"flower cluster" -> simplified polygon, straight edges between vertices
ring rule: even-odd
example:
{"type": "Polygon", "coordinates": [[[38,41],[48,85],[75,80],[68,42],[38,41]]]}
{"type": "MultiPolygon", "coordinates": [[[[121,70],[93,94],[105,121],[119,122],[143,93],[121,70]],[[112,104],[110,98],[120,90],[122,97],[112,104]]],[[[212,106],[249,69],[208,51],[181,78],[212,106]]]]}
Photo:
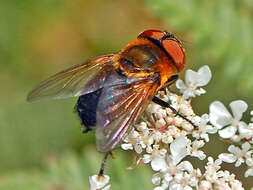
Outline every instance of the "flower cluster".
{"type": "MultiPolygon", "coordinates": [[[[181,80],[177,81],[176,86],[182,94],[181,96],[171,92],[167,89],[163,91],[158,92],[157,96],[164,101],[167,102],[181,114],[176,114],[169,108],[165,108],[153,103],[149,104],[142,118],[142,122],[135,126],[135,127],[124,140],[121,146],[122,150],[132,150],[137,157],[135,165],[141,162],[149,164],[155,173],[152,178],[152,182],[155,186],[154,190],[162,190],[169,189],[186,190],[197,189],[201,190],[212,189],[243,189],[241,182],[235,178],[235,175],[221,169],[222,162],[235,163],[236,168],[244,162],[248,167],[244,177],[253,176],[253,123],[247,123],[241,121],[243,113],[247,110],[247,104],[241,100],[231,102],[230,106],[233,114],[230,114],[222,103],[218,101],[213,102],[210,106],[210,113],[199,116],[194,113],[191,104],[191,99],[207,92],[201,88],[206,85],[211,79],[211,73],[208,66],[203,66],[196,72],[189,70],[186,71],[185,83],[181,80]],[[229,140],[237,145],[241,145],[241,149],[234,145],[230,145],[228,149],[229,153],[222,153],[216,161],[210,156],[203,172],[198,168],[195,169],[189,161],[185,160],[189,157],[195,157],[200,160],[205,160],[207,156],[202,147],[209,142],[209,135],[218,133],[221,139],[229,140]],[[182,115],[192,122],[193,124],[182,117],[182,115]]],[[[251,111],[251,117],[253,115],[253,111],[251,111]]],[[[250,120],[253,122],[253,116],[250,120]]]]}
{"type": "MultiPolygon", "coordinates": [[[[213,102],[210,106],[210,119],[211,123],[219,129],[218,133],[221,138],[225,139],[229,139],[233,144],[228,147],[228,153],[223,153],[218,156],[224,162],[231,163],[235,163],[235,167],[239,167],[244,162],[248,167],[245,173],[245,177],[253,176],[253,122],[251,117],[251,123],[246,123],[241,121],[243,114],[247,109],[248,107],[247,103],[241,100],[237,100],[230,103],[230,107],[233,114],[233,117],[222,103],[217,101],[213,102]],[[234,144],[238,145],[236,147],[234,144]],[[241,148],[237,147],[241,146],[241,148]]],[[[253,111],[251,111],[252,116],[253,111]]]]}

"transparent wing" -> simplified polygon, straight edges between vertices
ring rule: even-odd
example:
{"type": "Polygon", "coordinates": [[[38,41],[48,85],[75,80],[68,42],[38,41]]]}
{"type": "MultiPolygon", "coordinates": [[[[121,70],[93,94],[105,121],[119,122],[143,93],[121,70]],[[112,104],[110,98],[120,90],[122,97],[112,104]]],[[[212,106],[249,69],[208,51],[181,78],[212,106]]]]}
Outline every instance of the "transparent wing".
{"type": "Polygon", "coordinates": [[[127,135],[132,128],[137,119],[153,96],[158,86],[155,82],[146,79],[135,81],[133,80],[129,85],[126,81],[125,84],[120,77],[115,75],[111,75],[109,80],[106,83],[104,87],[98,104],[97,115],[96,135],[97,147],[98,151],[105,152],[109,151],[113,149],[120,144],[121,140],[127,135]],[[106,85],[111,83],[111,80],[114,81],[115,85],[108,86],[106,85]],[[117,85],[117,81],[119,81],[117,85]]]}
{"type": "Polygon", "coordinates": [[[110,68],[114,54],[107,54],[109,55],[104,55],[96,58],[92,60],[87,61],[81,64],[75,65],[65,70],[54,75],[46,80],[42,82],[28,94],[27,99],[30,102],[41,100],[52,99],[64,98],[83,95],[83,94],[94,91],[98,88],[101,88],[102,83],[105,78],[106,69],[110,69],[110,68]],[[85,89],[85,88],[89,82],[89,88],[85,89]],[[103,69],[103,72],[100,71],[103,69]]]}

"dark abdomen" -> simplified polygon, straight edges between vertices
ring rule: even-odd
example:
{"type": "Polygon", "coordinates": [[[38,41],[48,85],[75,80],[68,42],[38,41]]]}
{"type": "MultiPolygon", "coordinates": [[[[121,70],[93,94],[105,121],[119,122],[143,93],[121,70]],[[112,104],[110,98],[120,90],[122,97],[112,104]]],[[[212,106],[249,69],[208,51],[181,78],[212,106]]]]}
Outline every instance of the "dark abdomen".
{"type": "Polygon", "coordinates": [[[97,107],[100,95],[101,95],[102,89],[100,89],[98,90],[88,94],[83,95],[79,97],[77,103],[75,107],[75,109],[77,112],[82,123],[86,128],[87,129],[83,132],[87,132],[93,128],[96,124],[96,115],[97,107]]]}

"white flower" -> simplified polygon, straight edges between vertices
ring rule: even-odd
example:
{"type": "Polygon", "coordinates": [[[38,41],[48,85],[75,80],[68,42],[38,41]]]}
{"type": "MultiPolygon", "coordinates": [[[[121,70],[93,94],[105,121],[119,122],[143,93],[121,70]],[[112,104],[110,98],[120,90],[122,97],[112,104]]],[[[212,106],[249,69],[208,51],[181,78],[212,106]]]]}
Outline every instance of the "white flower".
{"type": "Polygon", "coordinates": [[[161,128],[165,126],[166,126],[166,120],[165,122],[164,118],[160,118],[160,119],[156,121],[155,126],[157,128],[161,128]]]}
{"type": "Polygon", "coordinates": [[[207,165],[205,167],[206,170],[203,176],[201,177],[202,181],[200,181],[198,190],[199,189],[202,190],[207,190],[211,189],[220,190],[226,189],[231,190],[243,190],[242,183],[238,180],[235,179],[235,175],[234,174],[230,174],[230,172],[225,170],[225,171],[220,170],[222,161],[220,159],[214,160],[211,156],[210,158],[209,156],[207,165]]]}
{"type": "Polygon", "coordinates": [[[106,175],[94,175],[90,177],[89,176],[90,190],[108,190],[110,189],[110,185],[105,186],[107,183],[108,185],[108,183],[110,179],[110,177],[106,175]]]}
{"type": "Polygon", "coordinates": [[[165,159],[165,157],[161,155],[158,155],[152,159],[151,164],[151,168],[155,171],[159,171],[165,169],[167,166],[165,159]]]}
{"type": "Polygon", "coordinates": [[[212,183],[211,182],[206,180],[202,180],[200,183],[199,188],[199,190],[211,190],[212,188],[212,183]]]}
{"type": "Polygon", "coordinates": [[[253,164],[251,167],[247,169],[244,175],[246,177],[253,176],[253,164]]]}
{"type": "Polygon", "coordinates": [[[220,159],[225,162],[230,163],[232,163],[236,161],[235,166],[236,167],[238,167],[243,163],[249,159],[251,159],[251,155],[253,151],[253,150],[249,151],[251,147],[249,143],[248,142],[244,142],[246,143],[242,144],[242,149],[239,148],[233,145],[230,145],[228,149],[228,151],[232,153],[232,154],[227,153],[223,153],[219,155],[219,159],[220,159]]]}
{"type": "Polygon", "coordinates": [[[132,150],[134,149],[137,154],[141,154],[143,151],[143,149],[149,149],[152,144],[153,144],[154,140],[153,136],[150,132],[146,122],[141,122],[140,124],[136,126],[136,129],[139,131],[133,130],[129,133],[129,135],[122,141],[125,143],[121,144],[121,148],[124,150],[132,150]]]}
{"type": "Polygon", "coordinates": [[[174,180],[170,183],[169,188],[171,190],[192,190],[192,188],[189,183],[190,183],[191,177],[191,175],[187,173],[178,173],[174,178],[174,180]]]}
{"type": "Polygon", "coordinates": [[[199,158],[200,160],[204,160],[206,157],[205,153],[202,151],[198,149],[202,147],[205,145],[205,144],[203,140],[198,141],[196,140],[193,142],[192,143],[191,156],[199,158]]]}
{"type": "Polygon", "coordinates": [[[232,138],[235,134],[236,133],[239,126],[244,125],[244,122],[240,121],[241,117],[242,119],[242,114],[246,111],[248,106],[245,102],[241,100],[237,100],[230,103],[230,107],[232,111],[234,117],[230,114],[226,108],[221,102],[217,101],[213,102],[210,106],[209,108],[210,114],[209,113],[210,118],[210,122],[216,127],[222,130],[219,130],[219,135],[223,138],[232,138]],[[226,126],[228,126],[226,128],[222,129],[222,128],[226,126]]]}
{"type": "Polygon", "coordinates": [[[162,184],[163,185],[159,187],[163,187],[165,189],[169,188],[170,189],[178,189],[176,188],[183,189],[188,189],[198,184],[198,179],[201,175],[201,172],[198,170],[194,170],[193,166],[192,165],[189,161],[184,161],[177,164],[177,162],[170,157],[168,160],[168,166],[166,170],[162,170],[161,173],[158,173],[153,176],[153,180],[152,181],[157,183],[153,183],[153,184],[158,185],[162,184]]]}
{"type": "Polygon", "coordinates": [[[161,181],[161,176],[162,178],[161,173],[155,173],[152,177],[152,183],[157,186],[160,185],[161,181]]]}
{"type": "Polygon", "coordinates": [[[242,139],[253,140],[253,123],[248,124],[248,125],[245,123],[241,123],[241,125],[239,125],[239,130],[240,138],[242,139]]]}
{"type": "Polygon", "coordinates": [[[208,114],[204,114],[200,117],[198,116],[194,117],[194,120],[196,124],[198,127],[197,129],[192,132],[192,136],[195,138],[199,139],[201,138],[205,140],[207,142],[209,142],[209,138],[208,133],[213,134],[217,132],[217,128],[212,126],[213,125],[207,125],[207,124],[209,121],[209,116],[208,114]]]}
{"type": "Polygon", "coordinates": [[[183,161],[176,167],[180,170],[183,171],[187,171],[189,173],[193,173],[194,169],[192,165],[189,161],[183,161]]]}
{"type": "Polygon", "coordinates": [[[132,144],[126,144],[128,143],[124,144],[121,144],[121,148],[124,150],[133,150],[133,148],[132,144]]]}
{"type": "Polygon", "coordinates": [[[250,113],[251,117],[251,122],[253,122],[253,109],[250,113]]]}
{"type": "Polygon", "coordinates": [[[169,143],[173,142],[173,138],[172,134],[168,131],[166,131],[166,132],[162,134],[162,138],[161,139],[164,144],[171,144],[169,143]]]}
{"type": "Polygon", "coordinates": [[[232,190],[234,189],[239,190],[243,190],[244,188],[242,187],[242,183],[238,180],[235,179],[235,175],[234,174],[230,174],[229,171],[219,171],[218,173],[219,177],[215,183],[214,181],[214,189],[221,190],[225,189],[232,190]]]}
{"type": "Polygon", "coordinates": [[[205,86],[210,81],[211,77],[211,72],[208,66],[207,65],[202,67],[196,72],[192,70],[187,70],[186,73],[185,77],[185,81],[186,85],[182,80],[177,80],[176,85],[176,86],[180,91],[183,95],[184,98],[186,99],[197,96],[198,94],[198,96],[205,93],[206,92],[204,89],[200,88],[197,87],[200,87],[205,86]]]}
{"type": "MultiPolygon", "coordinates": [[[[230,114],[222,103],[217,101],[210,104],[210,115],[206,114],[199,116],[195,114],[191,104],[191,98],[206,93],[201,87],[207,84],[211,78],[211,73],[208,65],[200,68],[197,72],[190,70],[186,71],[185,83],[180,80],[176,82],[177,87],[184,95],[180,96],[167,90],[158,92],[157,97],[161,98],[164,102],[169,102],[172,107],[182,115],[194,123],[194,126],[171,110],[154,103],[149,104],[142,118],[144,121],[137,125],[123,141],[121,148],[125,150],[133,150],[137,155],[138,161],[136,161],[136,166],[141,160],[143,163],[150,164],[151,169],[156,172],[152,177],[152,183],[155,185],[154,190],[163,190],[167,189],[178,190],[186,190],[197,189],[201,190],[212,189],[234,189],[242,190],[241,182],[235,179],[235,175],[228,172],[220,170],[222,161],[236,164],[238,167],[241,163],[245,162],[249,169],[245,173],[246,177],[253,175],[253,159],[252,155],[253,151],[249,149],[249,144],[253,142],[253,123],[247,124],[241,121],[242,115],[247,110],[247,104],[240,100],[231,102],[230,106],[233,114],[230,114]],[[230,139],[239,143],[248,141],[242,145],[242,149],[232,146],[229,147],[229,153],[224,153],[219,155],[219,159],[215,160],[209,156],[207,165],[205,167],[206,171],[202,174],[199,168],[194,169],[192,165],[189,161],[182,161],[188,156],[198,157],[201,161],[207,157],[201,149],[209,140],[209,134],[216,134],[218,130],[221,137],[230,139]],[[208,122],[212,123],[209,126],[208,122]]],[[[253,117],[253,110],[251,114],[253,117]]]]}
{"type": "Polygon", "coordinates": [[[151,168],[155,171],[159,171],[167,168],[167,164],[165,160],[165,158],[167,151],[168,150],[164,149],[159,150],[159,146],[156,145],[155,144],[151,154],[144,154],[142,159],[144,163],[149,163],[150,161],[151,165],[151,168]]]}
{"type": "Polygon", "coordinates": [[[235,180],[231,181],[230,180],[231,189],[234,190],[244,190],[244,188],[242,186],[242,182],[238,180],[233,179],[235,180]]]}
{"type": "Polygon", "coordinates": [[[184,158],[188,155],[190,154],[190,140],[184,136],[179,136],[181,137],[177,137],[170,145],[170,150],[171,154],[170,156],[173,161],[177,164],[178,163],[184,158]]]}
{"type": "Polygon", "coordinates": [[[150,113],[152,113],[156,114],[156,113],[160,112],[161,106],[155,103],[150,103],[147,107],[146,111],[150,113]]]}
{"type": "Polygon", "coordinates": [[[219,173],[216,172],[222,167],[220,166],[222,162],[220,159],[218,159],[214,161],[215,160],[211,157],[208,157],[208,162],[206,166],[205,167],[206,170],[204,174],[205,178],[212,183],[215,183],[219,177],[219,173]]]}
{"type": "Polygon", "coordinates": [[[164,181],[167,181],[167,184],[169,184],[169,189],[192,189],[192,187],[196,187],[198,183],[200,176],[201,178],[201,173],[199,169],[195,170],[192,165],[189,161],[183,161],[177,165],[173,165],[173,163],[169,163],[169,166],[166,174],[164,174],[164,181]]]}

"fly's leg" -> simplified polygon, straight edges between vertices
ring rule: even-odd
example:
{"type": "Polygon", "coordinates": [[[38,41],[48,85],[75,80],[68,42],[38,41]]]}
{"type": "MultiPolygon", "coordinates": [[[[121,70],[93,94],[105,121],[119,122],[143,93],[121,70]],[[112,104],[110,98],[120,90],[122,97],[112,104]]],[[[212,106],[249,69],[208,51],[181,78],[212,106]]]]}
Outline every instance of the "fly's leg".
{"type": "Polygon", "coordinates": [[[176,81],[179,77],[177,74],[175,75],[173,75],[166,81],[165,86],[169,86],[176,82],[176,81]]]}
{"type": "Polygon", "coordinates": [[[85,129],[81,132],[83,133],[85,133],[83,134],[90,132],[88,131],[92,131],[93,130],[89,127],[85,126],[85,129]]]}
{"type": "Polygon", "coordinates": [[[163,107],[171,109],[173,113],[177,116],[181,117],[182,118],[189,123],[196,129],[199,127],[197,126],[190,120],[185,116],[181,114],[174,108],[168,103],[162,100],[155,96],[154,96],[152,100],[153,102],[163,107]]]}
{"type": "Polygon", "coordinates": [[[166,88],[170,90],[168,91],[172,91],[169,89],[170,86],[176,82],[179,77],[177,74],[176,75],[172,75],[166,82],[164,86],[161,90],[163,90],[165,94],[167,93],[166,90],[166,88]]]}
{"type": "MultiPolygon", "coordinates": [[[[174,108],[168,103],[162,100],[155,96],[154,96],[152,100],[155,103],[163,107],[165,107],[171,109],[173,113],[177,116],[181,117],[182,118],[191,124],[195,129],[198,128],[194,123],[185,116],[181,114],[174,108]]],[[[179,77],[177,74],[176,75],[172,75],[167,81],[165,85],[164,89],[163,87],[165,93],[166,93],[166,89],[165,88],[169,88],[172,84],[176,82],[179,77]]]]}
{"type": "Polygon", "coordinates": [[[99,176],[103,176],[104,172],[105,165],[109,154],[113,154],[110,152],[106,152],[104,158],[102,162],[101,167],[99,171],[99,175],[98,173],[99,176]]]}

